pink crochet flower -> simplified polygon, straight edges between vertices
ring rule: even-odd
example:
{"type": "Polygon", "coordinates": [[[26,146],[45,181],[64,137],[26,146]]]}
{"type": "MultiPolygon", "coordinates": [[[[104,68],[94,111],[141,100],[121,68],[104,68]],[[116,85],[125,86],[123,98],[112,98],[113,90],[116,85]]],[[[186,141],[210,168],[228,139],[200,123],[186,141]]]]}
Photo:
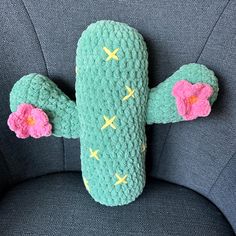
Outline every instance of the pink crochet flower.
{"type": "Polygon", "coordinates": [[[50,136],[51,134],[52,126],[49,122],[48,116],[47,115],[42,109],[36,108],[30,104],[22,104],[18,106],[17,111],[12,113],[9,117],[7,122],[10,129],[15,132],[17,137],[20,138],[24,139],[30,136],[34,137],[35,138],[39,138],[45,136],[50,136]]]}
{"type": "Polygon", "coordinates": [[[208,98],[212,96],[213,92],[213,88],[209,85],[205,83],[197,83],[192,85],[192,84],[185,80],[182,80],[177,82],[174,86],[172,91],[172,95],[176,98],[176,103],[178,111],[178,112],[184,119],[185,120],[192,120],[197,118],[198,117],[203,117],[208,116],[211,111],[211,106],[209,102],[208,98]]]}

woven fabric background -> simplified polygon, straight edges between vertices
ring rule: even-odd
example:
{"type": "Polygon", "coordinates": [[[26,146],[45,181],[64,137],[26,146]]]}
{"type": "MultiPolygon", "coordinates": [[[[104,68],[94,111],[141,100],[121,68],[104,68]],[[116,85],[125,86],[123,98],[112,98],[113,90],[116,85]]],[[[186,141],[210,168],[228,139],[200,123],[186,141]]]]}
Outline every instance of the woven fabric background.
{"type": "Polygon", "coordinates": [[[62,235],[84,235],[89,236],[94,235],[108,236],[112,235],[127,236],[157,236],[180,235],[187,236],[191,235],[224,236],[233,236],[232,230],[224,217],[215,206],[203,197],[188,189],[162,181],[158,181],[154,179],[149,179],[147,186],[138,200],[124,207],[106,207],[97,203],[90,197],[86,191],[77,191],[84,188],[80,174],[70,173],[64,174],[54,174],[50,176],[43,176],[20,184],[15,188],[8,192],[0,205],[0,234],[3,236],[9,236],[28,235],[32,236],[45,235],[55,236],[62,235]]]}

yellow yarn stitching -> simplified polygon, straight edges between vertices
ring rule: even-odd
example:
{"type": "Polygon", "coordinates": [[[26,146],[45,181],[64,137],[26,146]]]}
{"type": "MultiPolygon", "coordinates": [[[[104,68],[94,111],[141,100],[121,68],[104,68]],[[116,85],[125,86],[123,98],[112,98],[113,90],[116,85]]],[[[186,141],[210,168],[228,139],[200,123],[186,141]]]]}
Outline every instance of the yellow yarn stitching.
{"type": "Polygon", "coordinates": [[[108,48],[104,47],[103,46],[103,50],[108,54],[108,58],[107,56],[106,61],[108,61],[112,59],[117,60],[118,62],[119,59],[117,55],[115,54],[118,52],[119,48],[116,48],[112,53],[108,48]]]}
{"type": "Polygon", "coordinates": [[[87,180],[84,176],[83,179],[83,180],[85,187],[88,192],[90,192],[90,188],[87,180]]]}
{"type": "Polygon", "coordinates": [[[129,94],[124,97],[123,98],[122,100],[124,101],[130,98],[131,97],[135,98],[134,97],[134,94],[135,90],[130,88],[131,87],[125,86],[127,90],[128,93],[129,94]]]}
{"type": "Polygon", "coordinates": [[[113,123],[116,118],[116,116],[113,116],[110,120],[108,117],[104,116],[103,117],[105,121],[105,124],[103,125],[101,129],[103,130],[104,129],[110,126],[114,129],[116,129],[116,127],[113,123]]]}
{"type": "Polygon", "coordinates": [[[125,177],[120,177],[117,173],[115,175],[117,179],[118,179],[114,185],[127,184],[127,183],[126,179],[128,175],[123,176],[125,177]]]}
{"type": "Polygon", "coordinates": [[[75,68],[75,73],[78,74],[78,70],[79,72],[77,65],[75,68]]]}
{"type": "Polygon", "coordinates": [[[147,147],[147,146],[144,142],[141,147],[141,152],[145,152],[147,147]]]}
{"type": "Polygon", "coordinates": [[[93,151],[90,147],[89,152],[90,150],[90,157],[92,158],[96,158],[94,159],[99,160],[98,155],[99,150],[97,150],[93,151]]]}

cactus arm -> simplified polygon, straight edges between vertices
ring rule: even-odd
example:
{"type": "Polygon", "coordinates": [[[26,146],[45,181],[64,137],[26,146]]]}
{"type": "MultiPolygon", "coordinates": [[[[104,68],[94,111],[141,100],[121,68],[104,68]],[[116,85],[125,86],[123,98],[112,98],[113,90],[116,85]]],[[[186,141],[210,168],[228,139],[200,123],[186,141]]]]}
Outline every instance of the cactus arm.
{"type": "Polygon", "coordinates": [[[42,109],[48,115],[50,123],[52,124],[53,129],[52,131],[54,136],[60,137],[71,138],[78,138],[79,134],[80,126],[79,128],[78,114],[75,102],[71,100],[50,80],[46,77],[42,75],[38,74],[31,74],[24,76],[18,81],[14,85],[10,94],[10,108],[12,112],[16,111],[18,106],[23,103],[33,104],[34,106],[42,109]]]}
{"type": "Polygon", "coordinates": [[[203,65],[192,63],[183,66],[171,76],[163,82],[157,86],[151,89],[149,95],[148,99],[147,112],[147,124],[162,123],[162,124],[179,122],[180,121],[184,121],[183,117],[179,114],[177,109],[175,97],[172,94],[173,87],[178,81],[182,80],[186,80],[193,84],[198,83],[202,83],[209,84],[213,89],[213,93],[209,100],[210,104],[212,105],[216,99],[218,94],[218,82],[213,72],[203,65]]]}

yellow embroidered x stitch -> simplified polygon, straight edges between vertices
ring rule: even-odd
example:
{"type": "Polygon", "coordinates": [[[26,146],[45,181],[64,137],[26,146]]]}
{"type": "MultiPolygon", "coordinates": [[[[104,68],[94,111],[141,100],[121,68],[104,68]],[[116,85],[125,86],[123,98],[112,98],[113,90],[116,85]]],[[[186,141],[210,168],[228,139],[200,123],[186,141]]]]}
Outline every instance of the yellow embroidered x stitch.
{"type": "Polygon", "coordinates": [[[83,177],[83,181],[86,189],[87,189],[88,192],[90,192],[89,184],[88,183],[87,179],[83,177]]]}
{"type": "Polygon", "coordinates": [[[116,178],[118,179],[116,183],[115,184],[115,185],[126,184],[127,184],[127,183],[126,179],[128,175],[126,175],[123,177],[121,177],[117,174],[115,174],[116,178]]]}
{"type": "Polygon", "coordinates": [[[108,117],[104,116],[103,117],[105,121],[105,124],[103,125],[101,129],[103,130],[104,129],[110,126],[114,129],[116,129],[116,127],[113,123],[116,118],[116,116],[113,116],[110,120],[108,117]]]}
{"type": "Polygon", "coordinates": [[[89,152],[90,150],[90,157],[92,158],[96,158],[94,159],[99,160],[98,155],[99,150],[97,150],[93,151],[90,147],[89,152]]]}
{"type": "Polygon", "coordinates": [[[107,56],[106,61],[108,61],[112,59],[117,60],[118,62],[119,59],[117,55],[115,54],[118,52],[119,48],[116,48],[112,53],[108,48],[104,47],[103,46],[103,50],[108,54],[108,58],[107,56]]]}
{"type": "Polygon", "coordinates": [[[148,146],[144,143],[143,143],[141,148],[141,152],[145,152],[147,147],[148,146]]]}
{"type": "Polygon", "coordinates": [[[134,94],[135,90],[130,88],[131,87],[125,86],[127,90],[128,93],[129,94],[124,97],[123,98],[122,100],[124,101],[130,98],[131,96],[134,97],[134,94]]]}

